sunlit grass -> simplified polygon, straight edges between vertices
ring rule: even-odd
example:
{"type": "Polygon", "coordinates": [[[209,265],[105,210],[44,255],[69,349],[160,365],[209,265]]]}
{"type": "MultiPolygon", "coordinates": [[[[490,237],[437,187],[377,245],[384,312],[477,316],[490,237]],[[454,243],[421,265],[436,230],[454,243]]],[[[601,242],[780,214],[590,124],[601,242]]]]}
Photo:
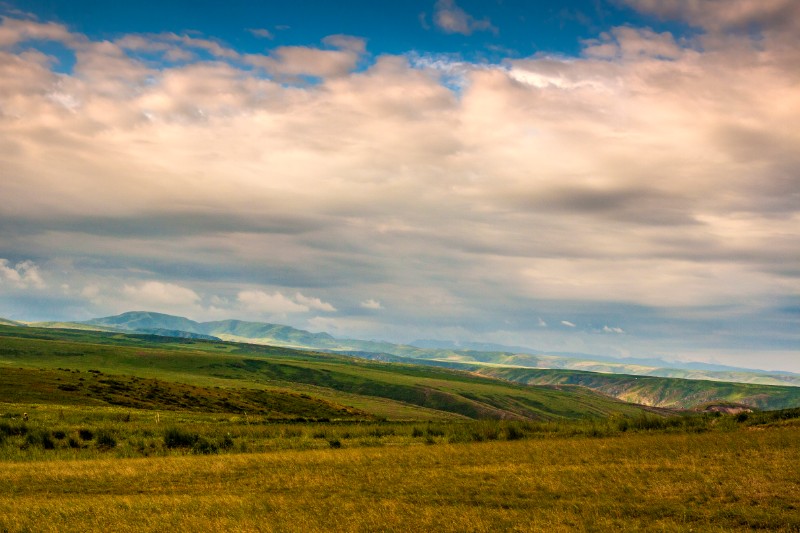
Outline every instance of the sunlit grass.
{"type": "Polygon", "coordinates": [[[0,527],[12,531],[131,531],[231,529],[245,531],[386,531],[607,530],[611,529],[685,531],[691,529],[717,531],[760,529],[795,531],[800,528],[797,495],[800,491],[800,430],[796,426],[758,431],[742,429],[725,433],[639,433],[598,439],[560,438],[503,442],[276,452],[272,453],[123,459],[5,463],[0,471],[0,527]]]}

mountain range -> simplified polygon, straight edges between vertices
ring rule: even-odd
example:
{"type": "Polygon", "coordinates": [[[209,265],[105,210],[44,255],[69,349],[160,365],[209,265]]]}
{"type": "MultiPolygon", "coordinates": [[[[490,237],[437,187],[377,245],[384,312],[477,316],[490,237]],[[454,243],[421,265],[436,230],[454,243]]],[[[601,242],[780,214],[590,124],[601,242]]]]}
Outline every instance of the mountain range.
{"type": "Polygon", "coordinates": [[[338,339],[327,333],[314,333],[284,325],[234,320],[199,322],[183,317],[153,312],[136,311],[79,322],[47,322],[29,323],[0,319],[0,327],[15,326],[41,336],[41,328],[57,329],[66,335],[72,329],[74,334],[97,332],[105,336],[121,333],[140,337],[145,342],[171,343],[170,338],[180,341],[177,345],[224,351],[275,347],[307,350],[310,356],[327,357],[326,352],[386,363],[401,363],[400,368],[416,365],[454,369],[474,375],[530,385],[560,388],[577,386],[627,402],[655,407],[697,409],[722,403],[761,409],[781,409],[800,405],[800,375],[788,373],[770,373],[733,367],[693,368],[687,363],[684,368],[646,366],[666,362],[656,359],[625,360],[582,354],[545,354],[523,347],[470,343],[455,345],[442,341],[417,341],[418,346],[352,339],[338,339]]]}
{"type": "MultiPolygon", "coordinates": [[[[458,343],[434,340],[420,340],[408,345],[380,341],[336,338],[326,332],[314,333],[285,325],[229,319],[219,321],[199,322],[183,317],[148,311],[132,311],[113,316],[103,317],[80,322],[35,322],[28,325],[40,327],[126,332],[175,337],[250,343],[334,352],[374,359],[380,356],[385,360],[390,356],[421,363],[458,363],[495,367],[572,370],[602,373],[718,381],[767,385],[800,386],[800,375],[788,372],[758,370],[705,363],[673,362],[655,358],[632,358],[620,359],[601,355],[545,352],[525,347],[485,343],[458,343]]],[[[21,322],[1,319],[3,324],[23,326],[21,322]]]]}

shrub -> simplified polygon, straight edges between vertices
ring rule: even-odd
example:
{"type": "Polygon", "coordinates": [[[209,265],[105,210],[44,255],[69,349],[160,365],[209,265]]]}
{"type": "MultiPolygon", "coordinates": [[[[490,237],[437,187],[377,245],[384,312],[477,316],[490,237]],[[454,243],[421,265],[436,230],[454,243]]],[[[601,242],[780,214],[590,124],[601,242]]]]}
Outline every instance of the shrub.
{"type": "Polygon", "coordinates": [[[178,428],[173,427],[165,429],[164,438],[164,443],[167,448],[188,448],[193,446],[199,439],[199,435],[184,431],[178,428]]]}
{"type": "Polygon", "coordinates": [[[205,455],[218,453],[219,449],[218,445],[214,442],[207,439],[203,437],[198,436],[196,441],[192,446],[192,453],[197,454],[201,454],[205,455]]]}
{"type": "Polygon", "coordinates": [[[64,431],[60,430],[57,430],[53,432],[54,439],[55,438],[61,440],[65,438],[66,437],[66,433],[64,431]]]}
{"type": "Polygon", "coordinates": [[[412,431],[412,437],[415,438],[421,437],[424,435],[424,431],[422,429],[415,427],[414,427],[412,431]]]}
{"type": "Polygon", "coordinates": [[[84,428],[81,428],[78,433],[81,440],[88,441],[93,439],[94,438],[94,434],[92,430],[84,428]]]}
{"type": "Polygon", "coordinates": [[[55,444],[49,431],[43,430],[28,433],[25,440],[25,446],[40,446],[47,450],[55,449],[55,444]]]}
{"type": "Polygon", "coordinates": [[[232,448],[234,444],[233,438],[232,438],[230,434],[226,434],[220,443],[220,448],[227,450],[232,448]]]}
{"type": "Polygon", "coordinates": [[[525,435],[522,429],[521,429],[515,425],[511,425],[506,428],[506,440],[517,440],[522,439],[525,435]]]}
{"type": "Polygon", "coordinates": [[[114,436],[110,431],[104,430],[98,431],[96,443],[98,447],[107,448],[114,448],[117,444],[116,438],[114,436]]]}
{"type": "Polygon", "coordinates": [[[330,448],[332,448],[337,449],[342,447],[342,445],[339,439],[333,439],[328,441],[329,443],[330,448]]]}

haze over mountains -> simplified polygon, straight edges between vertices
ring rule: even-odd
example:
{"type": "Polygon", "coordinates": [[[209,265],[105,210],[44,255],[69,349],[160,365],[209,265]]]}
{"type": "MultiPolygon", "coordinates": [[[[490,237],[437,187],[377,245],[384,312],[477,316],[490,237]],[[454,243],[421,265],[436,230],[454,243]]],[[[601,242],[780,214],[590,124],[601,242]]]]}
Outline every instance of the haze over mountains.
{"type": "MultiPolygon", "coordinates": [[[[236,320],[199,322],[183,317],[154,312],[134,311],[80,322],[46,322],[29,324],[35,326],[127,332],[166,336],[251,343],[337,352],[368,358],[395,358],[412,359],[416,362],[466,364],[493,367],[519,367],[524,368],[574,370],[605,373],[721,381],[770,385],[785,385],[800,386],[800,375],[787,372],[772,372],[703,363],[672,362],[654,358],[639,358],[619,359],[607,356],[573,353],[544,353],[525,347],[483,343],[455,343],[446,341],[426,340],[415,341],[411,346],[371,340],[339,339],[327,333],[314,333],[284,325],[236,320]]],[[[24,325],[13,321],[3,321],[9,325],[24,325]]]]}

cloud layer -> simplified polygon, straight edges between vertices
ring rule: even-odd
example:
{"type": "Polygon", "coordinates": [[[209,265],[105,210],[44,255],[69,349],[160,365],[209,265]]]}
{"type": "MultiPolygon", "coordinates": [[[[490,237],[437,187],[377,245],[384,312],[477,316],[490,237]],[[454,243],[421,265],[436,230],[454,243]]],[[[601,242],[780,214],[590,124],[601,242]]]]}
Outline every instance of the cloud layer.
{"type": "MultiPolygon", "coordinates": [[[[22,289],[62,288],[48,297],[70,304],[63,308],[93,316],[126,305],[189,312],[197,319],[234,315],[284,318],[299,326],[325,325],[343,334],[410,340],[415,336],[470,337],[551,348],[682,353],[681,339],[722,352],[754,337],[759,350],[796,346],[800,281],[800,54],[788,37],[796,35],[795,2],[657,2],[629,0],[641,12],[685,21],[698,31],[681,37],[647,28],[617,27],[586,41],[580,57],[535,56],[488,65],[417,56],[370,55],[362,38],[334,34],[315,46],[278,46],[263,54],[243,54],[211,38],[173,33],[121,35],[112,41],[96,41],[58,24],[5,17],[0,27],[0,198],[0,235],[0,295],[13,292],[0,311],[18,315],[22,289]],[[75,60],[70,70],[36,46],[43,41],[61,43],[75,60]],[[546,324],[561,324],[570,330],[558,338],[546,324]]],[[[494,28],[488,20],[475,20],[452,2],[438,1],[434,21],[442,30],[464,34],[494,28]]]]}

